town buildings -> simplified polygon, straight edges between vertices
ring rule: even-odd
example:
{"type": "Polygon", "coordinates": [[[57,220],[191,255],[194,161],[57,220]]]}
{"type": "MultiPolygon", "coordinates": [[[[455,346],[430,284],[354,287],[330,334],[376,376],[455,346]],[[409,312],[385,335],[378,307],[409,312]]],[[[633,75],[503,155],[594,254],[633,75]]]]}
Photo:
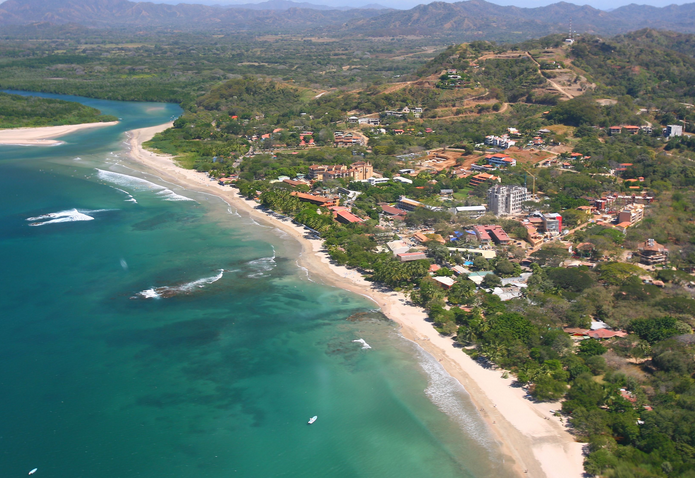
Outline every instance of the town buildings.
{"type": "Polygon", "coordinates": [[[510,243],[511,239],[501,227],[497,225],[480,225],[472,227],[475,233],[477,238],[481,244],[489,244],[493,241],[496,244],[505,245],[510,243]]]}
{"type": "Polygon", "coordinates": [[[321,181],[330,179],[347,178],[357,181],[367,180],[373,176],[373,167],[369,162],[358,161],[349,166],[343,165],[313,165],[309,167],[309,178],[313,180],[321,181]]]}
{"type": "Polygon", "coordinates": [[[557,213],[546,213],[542,214],[542,218],[545,232],[552,234],[560,234],[562,231],[562,216],[557,213]]]}
{"type": "Polygon", "coordinates": [[[526,188],[522,186],[508,186],[496,185],[488,190],[487,201],[488,199],[488,209],[494,214],[498,216],[503,215],[510,215],[520,213],[524,202],[529,200],[530,196],[526,188]]]}
{"type": "Polygon", "coordinates": [[[653,239],[648,239],[645,242],[638,244],[639,258],[640,256],[640,263],[648,265],[665,264],[668,262],[668,256],[669,252],[666,247],[658,243],[653,239]]]}
{"type": "Polygon", "coordinates": [[[516,166],[516,160],[510,157],[500,153],[484,157],[487,160],[488,164],[499,167],[503,167],[516,166]]]}
{"type": "Polygon", "coordinates": [[[485,141],[486,145],[494,146],[503,149],[507,149],[515,145],[517,143],[510,139],[509,135],[505,134],[501,136],[496,136],[492,135],[486,136],[485,141]]]}
{"type": "Polygon", "coordinates": [[[414,200],[406,198],[404,195],[399,200],[397,205],[400,209],[408,211],[413,211],[420,207],[424,207],[424,204],[414,200]]]}
{"type": "Polygon", "coordinates": [[[339,199],[335,198],[335,199],[323,197],[305,193],[297,192],[292,192],[291,195],[297,197],[300,201],[304,202],[308,202],[315,205],[324,207],[339,206],[339,199]]]}
{"type": "Polygon", "coordinates": [[[486,173],[480,173],[470,179],[470,185],[474,187],[484,183],[491,182],[499,182],[502,178],[486,173]]]}
{"type": "Polygon", "coordinates": [[[355,145],[364,146],[367,142],[365,138],[357,133],[336,131],[334,134],[334,145],[338,147],[350,147],[355,145]]]}
{"type": "Polygon", "coordinates": [[[640,204],[629,204],[618,214],[617,221],[618,224],[629,223],[629,225],[633,225],[639,222],[643,219],[644,215],[644,206],[640,204]]]}

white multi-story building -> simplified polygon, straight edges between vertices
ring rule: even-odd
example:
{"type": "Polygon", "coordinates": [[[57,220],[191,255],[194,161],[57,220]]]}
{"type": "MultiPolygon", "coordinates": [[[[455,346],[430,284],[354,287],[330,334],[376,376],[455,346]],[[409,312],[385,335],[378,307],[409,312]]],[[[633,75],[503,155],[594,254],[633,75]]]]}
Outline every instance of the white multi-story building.
{"type": "Polygon", "coordinates": [[[490,135],[485,137],[485,144],[501,148],[502,149],[507,149],[515,145],[517,143],[510,139],[509,135],[505,135],[499,136],[490,135]]]}
{"type": "Polygon", "coordinates": [[[663,129],[664,136],[668,137],[681,136],[683,135],[683,126],[681,125],[667,125],[667,127],[663,129]]]}
{"type": "Polygon", "coordinates": [[[488,210],[497,216],[517,214],[522,211],[523,202],[530,200],[530,196],[526,188],[522,186],[508,186],[496,185],[488,190],[487,198],[488,202],[488,210]]]}

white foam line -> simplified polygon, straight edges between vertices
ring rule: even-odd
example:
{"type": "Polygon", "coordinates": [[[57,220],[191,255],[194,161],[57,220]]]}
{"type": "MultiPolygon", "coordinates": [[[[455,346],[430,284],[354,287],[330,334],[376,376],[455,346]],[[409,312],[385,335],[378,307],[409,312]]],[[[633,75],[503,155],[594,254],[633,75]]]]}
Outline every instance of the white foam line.
{"type": "Polygon", "coordinates": [[[225,273],[225,269],[220,269],[217,275],[196,280],[176,286],[165,286],[155,287],[141,291],[134,295],[131,299],[136,299],[140,298],[145,299],[167,298],[182,294],[188,294],[192,292],[196,289],[201,289],[221,279],[225,273]]]}
{"type": "Polygon", "coordinates": [[[74,208],[68,210],[56,212],[28,218],[25,220],[30,222],[29,226],[41,226],[49,224],[71,222],[88,221],[95,220],[90,214],[98,213],[100,212],[109,211],[109,209],[87,210],[79,210],[74,208]]]}
{"type": "Polygon", "coordinates": [[[109,186],[112,187],[114,189],[119,191],[127,195],[128,197],[129,198],[124,201],[128,202],[132,202],[136,204],[137,204],[137,201],[132,194],[127,191],[120,188],[113,186],[109,186]]]}
{"type": "Polygon", "coordinates": [[[306,267],[300,265],[299,263],[299,259],[296,260],[296,265],[300,270],[304,271],[306,275],[306,279],[310,281],[315,283],[316,282],[312,279],[311,279],[309,271],[306,267]]]}
{"type": "Polygon", "coordinates": [[[154,192],[168,201],[194,201],[193,199],[180,195],[165,187],[145,179],[116,172],[103,170],[96,168],[98,172],[98,177],[103,180],[122,187],[132,188],[136,190],[154,192]]]}
{"type": "Polygon", "coordinates": [[[495,442],[489,434],[481,431],[487,430],[481,417],[475,409],[467,410],[461,401],[460,394],[470,395],[459,381],[447,372],[444,368],[436,359],[417,343],[398,334],[403,339],[415,345],[420,357],[418,362],[428,377],[428,386],[424,391],[426,395],[434,405],[451,418],[472,438],[489,451],[492,451],[495,442]]]}

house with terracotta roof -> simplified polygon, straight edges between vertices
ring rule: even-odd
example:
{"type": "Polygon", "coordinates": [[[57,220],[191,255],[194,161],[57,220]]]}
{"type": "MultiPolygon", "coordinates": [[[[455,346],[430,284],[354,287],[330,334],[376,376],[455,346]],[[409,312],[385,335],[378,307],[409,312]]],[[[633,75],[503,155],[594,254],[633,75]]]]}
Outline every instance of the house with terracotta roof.
{"type": "Polygon", "coordinates": [[[339,222],[345,224],[358,224],[364,222],[364,220],[353,214],[349,211],[345,210],[336,211],[335,219],[339,222]]]}
{"type": "Polygon", "coordinates": [[[413,235],[413,239],[418,242],[422,244],[423,244],[430,240],[429,238],[422,233],[421,232],[417,232],[413,235]]]}
{"type": "Polygon", "coordinates": [[[501,178],[488,173],[481,173],[472,177],[470,181],[470,186],[477,186],[484,183],[491,182],[497,182],[501,181],[501,178]]]}
{"type": "Polygon", "coordinates": [[[591,338],[602,340],[608,339],[616,337],[625,337],[629,334],[623,331],[617,331],[605,329],[599,329],[597,330],[591,330],[587,332],[587,336],[591,338]]]}
{"type": "Polygon", "coordinates": [[[337,206],[339,202],[339,198],[328,198],[305,193],[297,192],[291,192],[291,195],[297,197],[300,201],[304,202],[308,202],[315,205],[324,207],[337,206]]]}
{"type": "Polygon", "coordinates": [[[390,216],[404,216],[406,215],[408,211],[394,207],[384,203],[378,205],[382,208],[383,213],[390,216]]]}
{"type": "Polygon", "coordinates": [[[497,244],[505,245],[511,242],[511,238],[506,233],[501,226],[495,225],[478,225],[473,227],[473,231],[475,232],[477,238],[481,244],[489,244],[491,241],[497,244]]]}

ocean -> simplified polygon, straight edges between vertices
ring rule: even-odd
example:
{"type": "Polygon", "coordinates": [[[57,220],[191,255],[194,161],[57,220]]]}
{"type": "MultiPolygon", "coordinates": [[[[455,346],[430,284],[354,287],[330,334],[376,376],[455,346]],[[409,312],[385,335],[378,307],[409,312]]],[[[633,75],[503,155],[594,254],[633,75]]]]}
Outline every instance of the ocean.
{"type": "Polygon", "coordinates": [[[36,94],[45,97],[75,100],[121,118],[119,125],[67,135],[56,147],[0,147],[0,370],[0,451],[2,476],[23,476],[36,467],[36,477],[56,478],[313,477],[512,477],[505,458],[462,387],[433,358],[399,335],[397,326],[380,314],[368,299],[314,282],[297,264],[299,245],[277,229],[258,224],[215,197],[183,189],[143,172],[126,158],[125,131],[160,124],[181,114],[177,105],[107,101],[58,95],[36,94]],[[307,420],[316,414],[319,420],[309,427],[307,420]]]}

